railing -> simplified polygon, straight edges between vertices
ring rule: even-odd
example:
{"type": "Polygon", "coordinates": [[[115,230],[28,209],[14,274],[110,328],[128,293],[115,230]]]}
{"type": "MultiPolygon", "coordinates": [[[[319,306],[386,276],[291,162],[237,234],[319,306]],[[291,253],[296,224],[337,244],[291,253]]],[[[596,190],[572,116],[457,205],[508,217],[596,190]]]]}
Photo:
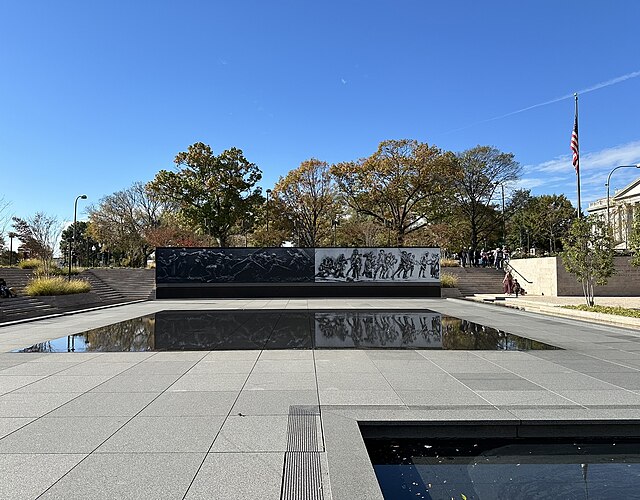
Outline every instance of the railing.
{"type": "Polygon", "coordinates": [[[506,264],[505,266],[507,270],[514,272],[519,276],[528,284],[532,284],[533,282],[534,281],[530,281],[526,278],[512,266],[510,264],[506,264]]]}

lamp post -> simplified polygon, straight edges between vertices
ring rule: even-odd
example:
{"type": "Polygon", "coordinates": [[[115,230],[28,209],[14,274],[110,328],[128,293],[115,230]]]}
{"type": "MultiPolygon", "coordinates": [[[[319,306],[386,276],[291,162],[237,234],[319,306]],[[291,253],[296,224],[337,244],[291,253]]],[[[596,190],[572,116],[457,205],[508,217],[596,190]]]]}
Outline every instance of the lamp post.
{"type": "Polygon", "coordinates": [[[613,172],[621,168],[640,168],[640,163],[635,165],[620,165],[611,170],[608,176],[607,181],[605,185],[607,188],[607,227],[610,228],[610,182],[611,176],[613,172]]]}
{"type": "Polygon", "coordinates": [[[75,250],[76,228],[77,216],[77,204],[79,199],[87,199],[87,195],[83,194],[76,197],[74,204],[74,212],[73,233],[73,237],[72,242],[69,246],[69,253],[68,276],[68,280],[71,281],[72,258],[75,250]]]}
{"type": "Polygon", "coordinates": [[[339,222],[336,217],[332,220],[333,236],[333,245],[335,248],[337,237],[336,239],[337,233],[337,227],[339,223],[339,222]]]}
{"type": "Polygon", "coordinates": [[[266,192],[266,230],[268,234],[269,228],[269,198],[271,191],[272,193],[271,189],[267,189],[266,192]]]}
{"type": "Polygon", "coordinates": [[[12,264],[13,242],[13,238],[17,237],[17,234],[14,232],[9,232],[8,235],[10,239],[10,247],[9,262],[9,266],[13,265],[12,264]]]}

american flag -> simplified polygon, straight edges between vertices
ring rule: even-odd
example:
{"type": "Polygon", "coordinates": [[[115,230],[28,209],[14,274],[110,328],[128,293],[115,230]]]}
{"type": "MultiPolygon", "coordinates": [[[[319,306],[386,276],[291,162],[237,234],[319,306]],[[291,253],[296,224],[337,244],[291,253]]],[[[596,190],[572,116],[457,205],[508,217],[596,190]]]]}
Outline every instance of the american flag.
{"type": "Polygon", "coordinates": [[[579,173],[579,154],[578,131],[578,117],[576,111],[574,126],[571,137],[571,148],[573,155],[572,162],[577,174],[579,173]]]}

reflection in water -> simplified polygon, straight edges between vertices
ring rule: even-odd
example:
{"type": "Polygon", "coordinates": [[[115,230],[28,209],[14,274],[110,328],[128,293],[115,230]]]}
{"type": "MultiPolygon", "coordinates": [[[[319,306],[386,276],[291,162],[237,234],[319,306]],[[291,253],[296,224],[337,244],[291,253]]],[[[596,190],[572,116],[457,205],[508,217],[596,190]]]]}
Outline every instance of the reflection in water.
{"type": "Polygon", "coordinates": [[[442,348],[441,314],[435,313],[406,313],[401,311],[389,312],[361,312],[343,311],[345,312],[315,313],[315,332],[316,346],[329,348],[350,347],[364,348],[369,347],[404,348],[408,347],[417,348],[442,348]]]}
{"type": "Polygon", "coordinates": [[[318,311],[299,310],[165,311],[99,328],[75,335],[33,345],[19,352],[48,352],[200,350],[285,349],[348,348],[507,350],[556,349],[551,346],[461,319],[441,315],[432,311],[374,310],[318,311]]]}
{"type": "Polygon", "coordinates": [[[364,440],[385,498],[397,500],[422,498],[427,499],[434,498],[527,500],[535,498],[546,499],[616,499],[640,498],[640,439],[587,438],[571,439],[555,438],[517,439],[457,439],[448,440],[370,439],[364,440]]]}
{"type": "Polygon", "coordinates": [[[462,319],[448,316],[443,316],[442,320],[443,336],[443,349],[452,350],[531,350],[551,349],[552,347],[540,342],[536,341],[462,319]]]}

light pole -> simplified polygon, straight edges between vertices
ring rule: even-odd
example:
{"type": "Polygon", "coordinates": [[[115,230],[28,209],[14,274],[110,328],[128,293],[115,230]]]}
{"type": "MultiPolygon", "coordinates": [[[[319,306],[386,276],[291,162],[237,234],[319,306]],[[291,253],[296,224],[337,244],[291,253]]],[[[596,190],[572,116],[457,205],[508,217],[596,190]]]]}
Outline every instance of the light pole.
{"type": "Polygon", "coordinates": [[[74,253],[75,249],[76,229],[77,215],[77,204],[79,199],[87,199],[87,195],[83,194],[76,197],[74,204],[74,212],[73,233],[73,237],[72,242],[69,246],[69,254],[68,275],[68,279],[70,282],[71,278],[72,257],[74,253]]]}
{"type": "Polygon", "coordinates": [[[271,191],[272,193],[271,189],[267,189],[266,192],[266,228],[267,234],[269,231],[269,198],[271,191]]]}
{"type": "Polygon", "coordinates": [[[333,246],[335,247],[336,245],[337,227],[339,223],[339,222],[336,217],[332,220],[333,236],[333,246]]]}
{"type": "Polygon", "coordinates": [[[640,168],[640,163],[635,165],[620,165],[611,170],[608,176],[607,181],[605,185],[607,188],[607,227],[610,228],[610,182],[611,176],[616,169],[625,168],[640,168]]]}
{"type": "Polygon", "coordinates": [[[9,232],[8,235],[10,239],[10,247],[9,262],[9,266],[13,265],[12,264],[12,259],[13,247],[12,242],[13,244],[13,238],[17,237],[17,234],[14,232],[9,232]]]}

